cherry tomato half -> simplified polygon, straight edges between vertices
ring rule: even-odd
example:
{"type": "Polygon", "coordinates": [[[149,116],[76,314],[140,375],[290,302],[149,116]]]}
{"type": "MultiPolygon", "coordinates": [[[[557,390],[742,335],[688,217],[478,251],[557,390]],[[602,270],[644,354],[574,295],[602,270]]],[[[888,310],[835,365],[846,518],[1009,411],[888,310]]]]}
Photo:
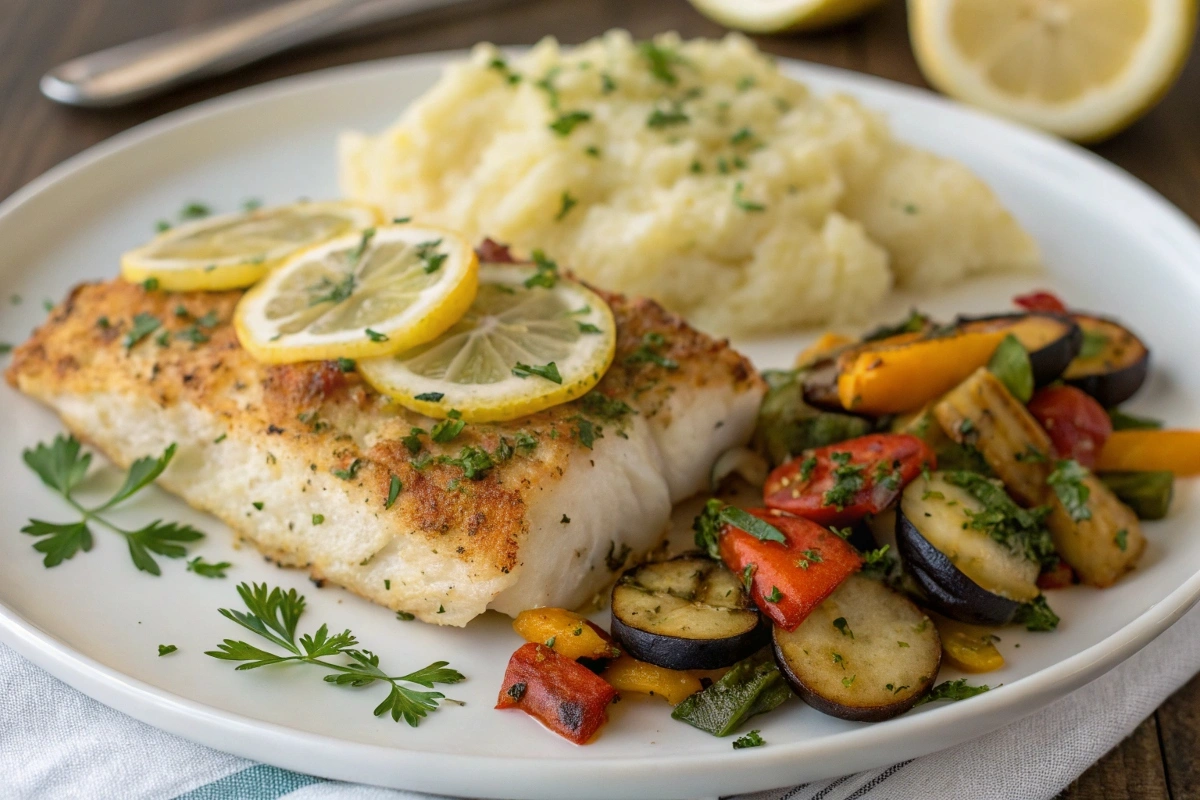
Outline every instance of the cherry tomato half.
{"type": "Polygon", "coordinates": [[[1045,291],[1037,291],[1014,297],[1013,301],[1015,305],[1026,310],[1056,313],[1067,313],[1068,309],[1065,303],[1055,294],[1045,291]]]}
{"type": "Polygon", "coordinates": [[[892,503],[907,484],[919,474],[923,466],[936,467],[936,457],[932,449],[920,438],[906,434],[871,434],[805,452],[800,457],[777,468],[769,476],[764,487],[764,502],[769,508],[780,509],[824,525],[848,525],[867,515],[880,512],[892,503]]]}
{"type": "Polygon", "coordinates": [[[1069,386],[1051,386],[1038,391],[1029,402],[1028,409],[1047,431],[1059,458],[1073,459],[1088,468],[1094,467],[1101,451],[1112,432],[1111,419],[1102,406],[1094,399],[1079,389],[1069,386]]]}

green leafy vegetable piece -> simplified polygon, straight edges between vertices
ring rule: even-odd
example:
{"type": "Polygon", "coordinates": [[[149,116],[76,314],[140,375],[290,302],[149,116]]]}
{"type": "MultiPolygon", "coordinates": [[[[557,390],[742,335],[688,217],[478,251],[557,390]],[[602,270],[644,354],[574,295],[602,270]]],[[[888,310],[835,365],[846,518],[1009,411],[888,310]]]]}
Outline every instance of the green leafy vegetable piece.
{"type": "Polygon", "coordinates": [[[225,571],[232,567],[232,563],[224,561],[213,563],[206,562],[202,557],[197,557],[187,561],[187,570],[203,577],[210,578],[226,578],[225,571]]]}
{"type": "Polygon", "coordinates": [[[761,736],[759,730],[753,730],[733,741],[732,746],[734,750],[761,746],[766,743],[761,736]]]}
{"type": "Polygon", "coordinates": [[[957,701],[976,696],[990,690],[989,685],[970,686],[965,678],[956,680],[947,681],[937,685],[924,697],[919,700],[916,705],[945,700],[950,701],[957,701]]]}
{"type": "Polygon", "coordinates": [[[1054,471],[1047,477],[1047,483],[1053,490],[1073,521],[1079,522],[1091,519],[1092,515],[1088,502],[1090,490],[1083,480],[1087,477],[1087,470],[1074,460],[1059,460],[1054,471]]]}
{"type": "Polygon", "coordinates": [[[552,361],[545,365],[531,365],[517,362],[511,371],[514,376],[522,378],[527,378],[531,376],[538,376],[557,384],[562,384],[562,378],[558,370],[555,362],[552,361]]]}
{"type": "Polygon", "coordinates": [[[764,651],[735,664],[722,678],[707,688],[687,698],[674,709],[672,717],[716,736],[728,736],[753,716],[771,711],[791,697],[792,693],[770,654],[764,651]]]}
{"type": "Polygon", "coordinates": [[[1008,333],[994,352],[988,364],[988,370],[1003,383],[1012,395],[1022,403],[1027,403],[1031,399],[1034,389],[1034,381],[1032,364],[1028,352],[1014,335],[1008,333]]]}
{"type": "Polygon", "coordinates": [[[130,329],[124,337],[123,344],[127,351],[147,337],[161,326],[160,320],[152,315],[143,312],[135,315],[130,329]]]}
{"type": "Polygon", "coordinates": [[[1044,595],[1040,595],[1032,601],[1021,605],[1018,609],[1013,621],[1018,624],[1026,625],[1027,630],[1035,632],[1043,632],[1055,630],[1061,618],[1049,607],[1044,595]]]}

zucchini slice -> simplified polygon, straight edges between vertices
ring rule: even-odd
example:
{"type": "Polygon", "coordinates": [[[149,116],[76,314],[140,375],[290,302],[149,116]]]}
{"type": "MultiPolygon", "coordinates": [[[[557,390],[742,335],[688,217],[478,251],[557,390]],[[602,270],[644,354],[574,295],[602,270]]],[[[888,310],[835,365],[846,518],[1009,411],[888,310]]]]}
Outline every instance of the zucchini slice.
{"type": "Polygon", "coordinates": [[[897,547],[905,567],[925,591],[932,606],[953,619],[981,625],[998,625],[1010,622],[1022,604],[1033,600],[1041,593],[1036,583],[1040,570],[1040,563],[1027,557],[1022,542],[1001,542],[972,524],[972,519],[987,511],[985,504],[966,489],[950,483],[942,473],[934,473],[928,480],[917,479],[904,490],[896,522],[897,547]]]}
{"type": "Polygon", "coordinates": [[[1078,388],[1090,395],[1106,408],[1111,408],[1130,398],[1138,391],[1146,379],[1148,372],[1150,352],[1138,337],[1119,323],[1105,318],[1083,315],[1074,315],[1075,320],[1082,330],[1082,349],[1063,374],[1065,382],[1078,388]]]}
{"type": "Polygon", "coordinates": [[[936,627],[926,614],[906,598],[877,581],[857,574],[848,579],[792,632],[776,627],[773,633],[775,659],[791,687],[807,704],[828,715],[855,721],[884,721],[908,710],[934,686],[943,652],[936,627]]]}
{"type": "Polygon", "coordinates": [[[761,648],[767,637],[767,629],[738,579],[722,563],[697,555],[685,555],[669,560],[644,564],[626,571],[614,587],[611,601],[612,634],[623,650],[639,660],[671,669],[714,669],[734,664],[761,648]]]}
{"type": "Polygon", "coordinates": [[[1083,331],[1076,322],[1065,316],[1046,313],[1028,313],[1024,314],[1009,314],[972,318],[959,318],[955,326],[962,331],[979,331],[1006,330],[1014,335],[1028,352],[1033,371],[1035,385],[1039,387],[1047,385],[1060,377],[1079,353],[1083,342],[1083,331]]]}
{"type": "Polygon", "coordinates": [[[1050,492],[1046,482],[1051,471],[1052,443],[1041,425],[992,373],[982,367],[945,396],[934,408],[935,416],[945,432],[957,442],[978,449],[987,464],[1020,504],[1030,507],[1045,503],[1050,492]]]}

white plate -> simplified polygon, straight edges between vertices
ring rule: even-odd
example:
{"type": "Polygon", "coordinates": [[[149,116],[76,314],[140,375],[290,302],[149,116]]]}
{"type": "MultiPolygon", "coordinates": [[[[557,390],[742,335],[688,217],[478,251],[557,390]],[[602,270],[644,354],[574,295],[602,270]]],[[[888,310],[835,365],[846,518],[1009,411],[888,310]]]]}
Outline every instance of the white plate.
{"type": "MultiPolygon", "coordinates": [[[[1170,521],[1148,525],[1150,545],[1138,570],[1107,592],[1076,588],[1051,596],[1064,622],[1055,634],[1002,633],[1007,668],[986,678],[1002,687],[968,702],[928,707],[880,725],[853,724],[824,716],[800,703],[754,721],[769,745],[744,751],[670,719],[665,703],[631,698],[613,708],[609,725],[596,743],[580,749],[548,733],[522,714],[491,711],[508,656],[519,642],[503,618],[491,614],[461,630],[398,622],[392,614],[331,587],[319,591],[298,572],[276,569],[250,550],[235,551],[221,525],[154,489],[127,513],[138,520],[160,516],[189,521],[210,532],[199,553],[236,562],[228,580],[202,580],[166,559],[161,579],[135,572],[121,542],[99,529],[95,549],[51,570],[43,569],[29,537],[16,533],[29,517],[69,519],[69,511],[19,463],[21,450],[61,429],[53,415],[4,386],[0,405],[8,432],[0,441],[0,638],[51,673],[115,708],[154,725],[220,749],[303,772],[340,779],[450,794],[536,798],[693,797],[769,788],[892,763],[977,736],[1031,712],[1097,676],[1148,643],[1200,596],[1200,513],[1194,487],[1184,480],[1170,521]],[[299,587],[311,602],[300,628],[349,627],[393,669],[410,669],[444,658],[470,678],[448,692],[468,705],[441,709],[416,729],[370,715],[382,690],[331,688],[314,668],[265,669],[242,674],[201,652],[242,631],[216,613],[217,607],[239,605],[233,587],[243,579],[299,587]],[[159,643],[178,644],[179,653],[159,659],[159,643]]],[[[428,56],[355,66],[286,80],[212,101],[146,124],[63,164],[10,198],[0,212],[0,341],[18,342],[43,317],[43,298],[60,299],[76,281],[114,277],[119,253],[151,235],[154,223],[196,198],[230,210],[251,196],[274,202],[335,196],[334,136],[343,128],[380,129],[435,79],[446,56],[428,56]]],[[[821,90],[848,90],[887,114],[901,138],[968,163],[985,178],[1041,242],[1052,274],[1036,283],[1060,288],[1075,304],[1117,314],[1142,333],[1154,349],[1156,368],[1135,407],[1183,425],[1200,426],[1200,378],[1194,310],[1200,306],[1200,237],[1190,221],[1147,188],[1093,155],[908,88],[841,71],[787,62],[785,68],[821,90]]],[[[919,302],[931,312],[1004,309],[1013,291],[1035,283],[1028,279],[979,281],[919,302]]],[[[745,347],[762,367],[787,364],[803,336],[745,347]]],[[[898,314],[913,298],[897,297],[887,313],[898,314]]]]}

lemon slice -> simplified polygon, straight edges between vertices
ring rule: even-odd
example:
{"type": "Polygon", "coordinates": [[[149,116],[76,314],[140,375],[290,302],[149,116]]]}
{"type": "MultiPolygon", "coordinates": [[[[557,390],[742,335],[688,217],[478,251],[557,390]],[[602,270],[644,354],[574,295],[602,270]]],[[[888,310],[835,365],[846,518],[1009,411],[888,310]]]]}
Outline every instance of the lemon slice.
{"type": "Polygon", "coordinates": [[[1098,141],[1125,128],[1153,106],[1171,86],[1184,65],[1194,33],[1196,0],[909,0],[911,40],[921,68],[930,83],[951,96],[1078,141],[1098,141]]]}
{"type": "Polygon", "coordinates": [[[881,4],[882,0],[691,0],[693,5],[706,16],[727,27],[753,33],[775,33],[794,30],[814,30],[835,25],[855,17],[881,4]]]}
{"type": "Polygon", "coordinates": [[[553,273],[521,266],[486,264],[481,268],[478,294],[463,318],[435,340],[389,357],[359,361],[358,370],[368,383],[400,404],[429,416],[445,418],[453,408],[468,422],[501,421],[525,416],[583,395],[598,382],[613,360],[616,338],[615,320],[605,300],[578,282],[557,277],[553,273]]]}
{"type": "Polygon", "coordinates": [[[301,251],[280,265],[240,300],[234,317],[236,329],[241,345],[262,363],[286,363],[318,359],[375,357],[405,350],[435,338],[461,318],[476,294],[479,262],[469,242],[461,235],[442,229],[416,225],[390,225],[351,233],[301,251]]]}
{"type": "Polygon", "coordinates": [[[156,279],[159,287],[168,291],[217,291],[247,287],[255,283],[288,256],[315,243],[381,222],[381,213],[372,206],[351,202],[303,202],[290,205],[215,216],[169,229],[144,246],[125,253],[121,260],[122,277],[133,283],[156,279]]]}

